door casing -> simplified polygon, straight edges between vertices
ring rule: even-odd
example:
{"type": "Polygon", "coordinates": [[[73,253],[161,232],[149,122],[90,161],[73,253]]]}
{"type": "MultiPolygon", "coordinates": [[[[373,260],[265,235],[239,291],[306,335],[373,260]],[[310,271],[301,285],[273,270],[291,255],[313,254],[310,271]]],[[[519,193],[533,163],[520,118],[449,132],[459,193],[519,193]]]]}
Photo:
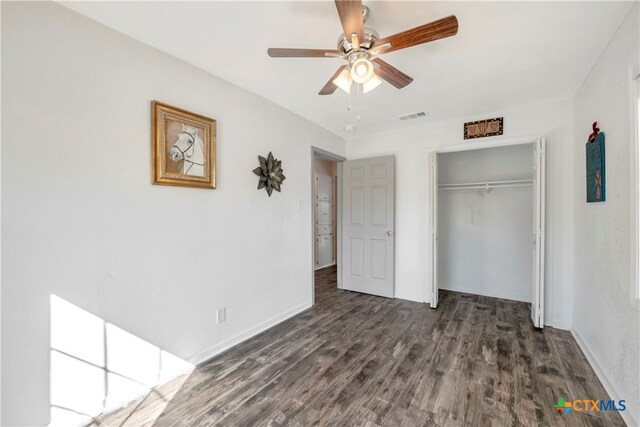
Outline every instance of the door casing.
{"type": "MultiPolygon", "coordinates": [[[[485,141],[444,146],[435,147],[427,150],[426,155],[425,162],[427,166],[427,172],[425,176],[428,181],[424,184],[428,186],[428,197],[427,222],[428,238],[430,242],[427,263],[429,269],[428,280],[424,287],[424,302],[430,304],[431,308],[436,308],[438,303],[437,293],[432,291],[437,288],[435,273],[437,266],[434,265],[434,248],[432,243],[434,238],[437,239],[434,232],[434,227],[436,225],[437,215],[433,211],[435,195],[431,187],[433,183],[431,174],[433,173],[432,161],[437,154],[500,147],[527,144],[533,144],[535,147],[541,139],[546,140],[545,135],[536,135],[515,138],[495,139],[489,139],[485,141]]],[[[543,279],[543,287],[542,292],[543,298],[551,299],[547,291],[547,273],[543,279]]],[[[549,191],[546,191],[545,198],[549,198],[549,191]]],[[[549,181],[545,179],[545,185],[548,185],[549,181]]],[[[545,200],[542,201],[543,206],[546,206],[545,200]]],[[[546,253],[545,246],[541,249],[546,253]]],[[[544,245],[547,239],[542,239],[544,245]]]]}
{"type": "Polygon", "coordinates": [[[337,241],[336,245],[337,275],[337,287],[341,289],[341,278],[342,274],[340,258],[342,251],[341,242],[340,238],[342,234],[341,216],[342,212],[340,199],[342,194],[341,180],[342,174],[342,162],[346,160],[345,157],[311,145],[310,166],[310,180],[311,184],[310,191],[310,206],[309,213],[310,217],[311,247],[311,285],[312,305],[315,304],[315,272],[314,268],[315,262],[315,242],[316,228],[314,214],[314,202],[313,198],[315,181],[314,157],[319,157],[337,162],[337,194],[335,195],[336,211],[336,237],[337,241]]]}

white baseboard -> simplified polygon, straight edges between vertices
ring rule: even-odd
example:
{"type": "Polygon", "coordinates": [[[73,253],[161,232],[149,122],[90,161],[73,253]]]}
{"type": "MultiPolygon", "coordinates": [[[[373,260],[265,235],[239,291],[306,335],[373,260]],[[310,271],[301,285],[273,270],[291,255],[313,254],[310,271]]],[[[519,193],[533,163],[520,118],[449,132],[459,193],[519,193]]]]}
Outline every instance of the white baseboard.
{"type": "MultiPolygon", "coordinates": [[[[581,336],[575,329],[571,329],[572,334],[603,386],[605,390],[609,395],[610,399],[618,401],[619,400],[627,400],[621,396],[613,385],[608,379],[593,353],[581,336]]],[[[619,412],[625,423],[629,426],[640,426],[640,420],[635,420],[631,411],[627,410],[628,411],[619,412]]],[[[597,396],[588,396],[584,398],[597,398],[597,396]]]]}
{"type": "Polygon", "coordinates": [[[545,326],[549,326],[554,328],[568,331],[572,331],[572,325],[569,323],[559,322],[555,321],[551,321],[547,322],[545,318],[545,326]]]}
{"type": "Polygon", "coordinates": [[[242,332],[210,347],[195,356],[189,358],[188,361],[196,365],[205,361],[254,336],[287,319],[311,307],[313,303],[307,302],[272,318],[256,326],[242,332]]]}
{"type": "Polygon", "coordinates": [[[333,262],[325,265],[315,267],[313,271],[318,270],[332,266],[337,265],[335,264],[337,263],[333,262]]]}

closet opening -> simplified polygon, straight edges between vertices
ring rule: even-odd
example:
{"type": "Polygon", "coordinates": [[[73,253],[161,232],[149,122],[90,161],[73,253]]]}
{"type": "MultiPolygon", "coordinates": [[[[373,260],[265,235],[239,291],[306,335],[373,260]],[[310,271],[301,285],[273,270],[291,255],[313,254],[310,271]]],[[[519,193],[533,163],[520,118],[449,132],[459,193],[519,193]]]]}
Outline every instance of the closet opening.
{"type": "Polygon", "coordinates": [[[340,269],[338,264],[339,256],[339,237],[340,229],[339,225],[340,211],[339,200],[341,163],[344,158],[314,147],[312,159],[312,231],[313,251],[312,268],[313,286],[312,290],[314,304],[316,299],[323,291],[327,291],[340,286],[339,281],[340,269]]]}
{"type": "Polygon", "coordinates": [[[529,142],[464,150],[459,147],[430,152],[430,210],[432,266],[431,285],[431,307],[437,308],[439,289],[531,303],[532,321],[536,327],[543,328],[544,276],[544,139],[540,138],[529,142]]]}

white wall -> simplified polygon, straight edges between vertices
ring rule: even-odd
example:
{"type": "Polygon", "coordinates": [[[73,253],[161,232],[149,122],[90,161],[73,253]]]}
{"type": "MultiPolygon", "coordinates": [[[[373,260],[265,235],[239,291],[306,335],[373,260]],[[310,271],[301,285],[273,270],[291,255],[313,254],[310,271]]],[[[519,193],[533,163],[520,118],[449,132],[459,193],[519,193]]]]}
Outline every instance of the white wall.
{"type": "Polygon", "coordinates": [[[631,290],[635,279],[632,272],[632,239],[635,234],[632,222],[632,202],[635,198],[633,193],[631,167],[634,160],[630,154],[635,143],[630,117],[632,88],[630,68],[638,64],[640,47],[639,8],[637,2],[577,93],[574,101],[574,176],[575,192],[574,225],[575,249],[574,332],[603,374],[612,394],[633,403],[625,414],[630,425],[640,425],[640,343],[640,312],[631,305],[631,290]],[[586,203],[585,164],[585,143],[591,131],[591,125],[596,119],[605,136],[607,201],[600,203],[586,203]]]}
{"type": "MultiPolygon", "coordinates": [[[[533,185],[516,187],[500,187],[489,189],[441,189],[438,193],[438,282],[441,289],[530,302],[533,296],[533,264],[532,243],[533,221],[533,185]]],[[[518,145],[438,154],[438,184],[472,183],[508,180],[531,180],[533,176],[534,144],[518,145]]]]}
{"type": "Polygon", "coordinates": [[[343,140],[274,104],[53,3],[2,3],[2,266],[2,425],[45,425],[49,417],[49,296],[53,293],[143,339],[186,360],[198,362],[251,333],[311,305],[311,145],[344,155],[343,140]],[[207,190],[150,185],[150,101],[155,99],[212,117],[218,120],[218,190],[207,190]],[[281,160],[287,177],[282,191],[269,198],[264,190],[256,191],[257,181],[251,170],[257,166],[257,155],[271,151],[281,160]],[[215,309],[227,307],[227,323],[215,325],[215,309]]]}
{"type": "Polygon", "coordinates": [[[463,122],[499,116],[504,116],[504,135],[495,139],[516,139],[523,136],[547,136],[547,287],[545,311],[545,323],[567,329],[571,326],[572,315],[570,302],[572,295],[572,203],[573,199],[572,146],[572,103],[566,100],[549,104],[525,106],[504,111],[489,112],[481,117],[467,117],[455,120],[433,121],[426,119],[425,123],[412,128],[353,139],[347,142],[347,158],[352,159],[391,154],[396,155],[396,297],[417,301],[426,301],[431,298],[427,286],[429,249],[427,227],[428,197],[427,149],[456,144],[467,144],[471,146],[478,141],[463,141],[463,122]]]}

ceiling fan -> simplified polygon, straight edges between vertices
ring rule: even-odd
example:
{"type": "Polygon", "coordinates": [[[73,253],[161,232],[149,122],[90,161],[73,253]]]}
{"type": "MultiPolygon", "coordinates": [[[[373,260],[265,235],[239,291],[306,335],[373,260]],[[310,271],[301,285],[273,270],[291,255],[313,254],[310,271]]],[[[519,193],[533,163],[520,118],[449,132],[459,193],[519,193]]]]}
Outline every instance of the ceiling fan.
{"type": "Polygon", "coordinates": [[[380,85],[382,79],[400,89],[411,83],[414,79],[377,57],[382,54],[456,35],[458,30],[458,22],[456,17],[452,15],[397,34],[382,38],[372,29],[363,26],[369,16],[369,9],[359,0],[335,0],[335,2],[344,32],[339,38],[336,50],[320,49],[269,48],[267,52],[270,57],[311,57],[340,58],[348,62],[341,66],[320,91],[318,95],[330,95],[339,87],[349,94],[352,82],[362,84],[364,94],[380,85]]]}

